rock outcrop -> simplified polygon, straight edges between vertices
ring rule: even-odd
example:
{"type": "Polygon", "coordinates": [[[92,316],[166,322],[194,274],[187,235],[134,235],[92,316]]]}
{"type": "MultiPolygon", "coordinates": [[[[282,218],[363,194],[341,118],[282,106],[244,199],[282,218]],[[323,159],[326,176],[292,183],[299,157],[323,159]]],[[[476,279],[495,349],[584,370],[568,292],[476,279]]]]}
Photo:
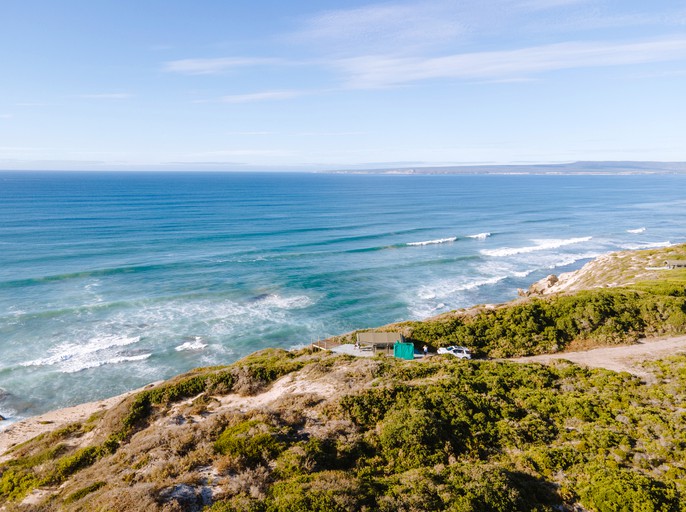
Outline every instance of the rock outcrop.
{"type": "Polygon", "coordinates": [[[519,290],[519,295],[526,297],[540,295],[544,295],[549,293],[550,289],[559,282],[559,278],[556,275],[552,274],[534,283],[526,290],[519,290]]]}

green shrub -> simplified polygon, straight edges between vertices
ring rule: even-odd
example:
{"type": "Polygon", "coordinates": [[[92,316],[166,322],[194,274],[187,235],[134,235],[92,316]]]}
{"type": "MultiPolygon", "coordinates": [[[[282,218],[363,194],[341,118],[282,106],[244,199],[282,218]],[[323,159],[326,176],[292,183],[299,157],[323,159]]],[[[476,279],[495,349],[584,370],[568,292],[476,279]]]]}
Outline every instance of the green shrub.
{"type": "Polygon", "coordinates": [[[374,502],[370,495],[368,486],[362,481],[343,471],[325,471],[310,475],[298,477],[275,483],[270,491],[270,495],[267,499],[265,510],[269,512],[329,512],[370,511],[376,508],[368,508],[374,502]]]}
{"type": "Polygon", "coordinates": [[[74,492],[67,496],[64,500],[65,504],[70,504],[77,501],[90,494],[98,490],[107,484],[106,482],[98,481],[86,487],[74,492]]]}
{"type": "Polygon", "coordinates": [[[40,484],[39,480],[33,472],[26,470],[22,470],[6,469],[0,478],[0,495],[11,501],[18,500],[23,497],[34,488],[40,484]]]}
{"type": "Polygon", "coordinates": [[[225,429],[214,444],[215,449],[219,454],[232,456],[244,467],[252,466],[269,462],[285,449],[285,444],[278,439],[277,433],[274,427],[258,420],[248,420],[229,427],[225,429]]]}
{"type": "Polygon", "coordinates": [[[379,440],[383,455],[395,471],[399,471],[433,465],[446,461],[448,454],[444,448],[449,438],[446,434],[442,421],[431,411],[423,409],[402,408],[390,410],[379,425],[379,440]]]}
{"type": "Polygon", "coordinates": [[[679,504],[678,495],[674,488],[632,470],[622,469],[612,469],[605,467],[592,466],[587,468],[588,483],[579,490],[582,504],[595,510],[611,512],[668,512],[677,510],[679,504]]]}

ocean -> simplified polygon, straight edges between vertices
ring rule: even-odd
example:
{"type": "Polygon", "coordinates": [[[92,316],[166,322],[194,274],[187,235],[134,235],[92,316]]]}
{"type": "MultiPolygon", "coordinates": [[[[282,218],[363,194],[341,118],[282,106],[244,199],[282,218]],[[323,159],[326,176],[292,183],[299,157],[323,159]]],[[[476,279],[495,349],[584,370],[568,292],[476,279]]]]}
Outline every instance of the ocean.
{"type": "Polygon", "coordinates": [[[547,275],[576,269],[597,255],[618,250],[667,246],[685,240],[686,175],[383,175],[256,173],[124,173],[0,172],[0,414],[12,421],[61,407],[115,395],[199,366],[227,364],[263,347],[294,348],[328,336],[407,319],[420,319],[453,309],[514,299],[520,289],[547,275]]]}

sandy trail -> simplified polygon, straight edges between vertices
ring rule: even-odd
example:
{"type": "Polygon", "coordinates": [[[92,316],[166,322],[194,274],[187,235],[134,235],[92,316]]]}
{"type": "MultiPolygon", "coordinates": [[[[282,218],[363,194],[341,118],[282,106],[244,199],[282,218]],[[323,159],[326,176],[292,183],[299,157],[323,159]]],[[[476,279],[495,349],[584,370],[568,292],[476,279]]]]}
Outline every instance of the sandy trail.
{"type": "Polygon", "coordinates": [[[546,363],[561,359],[568,360],[580,365],[596,368],[603,368],[618,372],[624,371],[640,377],[648,382],[652,381],[652,374],[642,367],[642,363],[649,360],[655,360],[678,354],[686,351],[686,336],[664,338],[644,339],[634,345],[605,347],[576,352],[567,352],[510,359],[513,361],[525,363],[530,362],[546,363]]]}

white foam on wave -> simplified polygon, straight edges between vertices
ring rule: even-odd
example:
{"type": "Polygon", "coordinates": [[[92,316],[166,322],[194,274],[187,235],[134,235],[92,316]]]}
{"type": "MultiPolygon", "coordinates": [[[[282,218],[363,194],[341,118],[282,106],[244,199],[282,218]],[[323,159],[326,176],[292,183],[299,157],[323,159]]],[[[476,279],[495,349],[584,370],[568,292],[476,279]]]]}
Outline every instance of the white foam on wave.
{"type": "Polygon", "coordinates": [[[566,239],[536,239],[532,240],[535,245],[516,248],[485,249],[481,250],[481,254],[492,257],[506,257],[540,251],[551,250],[566,246],[590,241],[593,237],[581,237],[566,239]]]}
{"type": "Polygon", "coordinates": [[[417,293],[418,298],[425,301],[436,299],[443,299],[448,298],[460,292],[470,291],[475,290],[484,286],[493,285],[507,279],[510,275],[496,275],[498,276],[485,277],[469,280],[458,279],[454,280],[445,280],[431,286],[422,286],[417,293]]]}
{"type": "Polygon", "coordinates": [[[475,292],[483,287],[496,285],[512,276],[503,274],[489,277],[483,276],[479,278],[469,280],[463,279],[445,280],[429,285],[425,285],[418,290],[415,297],[409,300],[408,309],[410,318],[423,319],[458,307],[462,307],[475,302],[469,298],[470,294],[475,292]]]}
{"type": "Polygon", "coordinates": [[[175,347],[175,351],[198,351],[202,350],[208,346],[208,344],[202,342],[202,337],[197,336],[191,341],[187,341],[180,345],[175,347]]]}
{"type": "Polygon", "coordinates": [[[314,302],[310,297],[302,295],[303,296],[283,297],[276,294],[271,294],[266,296],[259,301],[258,302],[264,305],[271,306],[281,309],[300,309],[308,307],[314,304],[314,302]]]}
{"type": "Polygon", "coordinates": [[[485,233],[480,233],[472,235],[467,235],[466,238],[476,239],[480,240],[484,240],[492,235],[491,234],[490,232],[483,232],[485,233]]]}
{"type": "Polygon", "coordinates": [[[568,257],[553,262],[546,265],[544,268],[551,269],[568,266],[583,260],[591,260],[596,258],[600,256],[605,253],[599,252],[586,252],[588,253],[583,253],[568,255],[568,257]]]}
{"type": "Polygon", "coordinates": [[[664,242],[642,243],[630,243],[622,244],[621,248],[625,250],[636,250],[647,249],[668,247],[674,244],[669,241],[664,242]]]}
{"type": "Polygon", "coordinates": [[[424,304],[416,305],[410,308],[409,312],[409,316],[413,318],[422,319],[427,318],[448,310],[445,303],[442,302],[435,305],[429,304],[424,304]]]}
{"type": "Polygon", "coordinates": [[[245,300],[183,297],[158,301],[147,300],[124,307],[101,310],[107,315],[101,318],[89,318],[83,322],[67,324],[62,330],[54,332],[53,337],[42,353],[28,352],[15,363],[24,367],[40,368],[44,372],[73,373],[105,365],[117,365],[136,364],[136,375],[149,371],[149,363],[141,363],[156,353],[169,351],[199,358],[226,354],[223,345],[236,337],[254,336],[284,328],[298,327],[302,325],[298,311],[316,302],[305,294],[282,295],[272,294],[261,296],[255,300],[245,300]]]}
{"type": "Polygon", "coordinates": [[[142,361],[148,359],[152,354],[150,353],[127,356],[117,356],[104,359],[95,358],[91,358],[81,361],[72,361],[61,369],[61,373],[74,373],[88,369],[95,368],[107,365],[112,365],[130,362],[142,361]]]}
{"type": "Polygon", "coordinates": [[[409,246],[422,246],[438,244],[448,243],[456,241],[458,237],[450,237],[446,238],[425,241],[417,242],[410,242],[405,245],[409,246]]]}
{"type": "Polygon", "coordinates": [[[513,276],[518,278],[522,278],[526,277],[535,271],[536,270],[531,269],[530,270],[516,271],[515,270],[512,274],[513,276]]]}
{"type": "Polygon", "coordinates": [[[82,344],[70,342],[60,344],[48,350],[50,356],[20,363],[24,366],[56,366],[61,373],[74,373],[85,369],[97,367],[107,364],[114,364],[145,359],[152,354],[142,354],[131,355],[121,354],[117,349],[139,342],[140,336],[103,335],[91,339],[82,344]]]}
{"type": "Polygon", "coordinates": [[[640,227],[642,228],[632,229],[627,229],[626,231],[627,233],[636,234],[644,233],[646,231],[646,227],[640,227]]]}

